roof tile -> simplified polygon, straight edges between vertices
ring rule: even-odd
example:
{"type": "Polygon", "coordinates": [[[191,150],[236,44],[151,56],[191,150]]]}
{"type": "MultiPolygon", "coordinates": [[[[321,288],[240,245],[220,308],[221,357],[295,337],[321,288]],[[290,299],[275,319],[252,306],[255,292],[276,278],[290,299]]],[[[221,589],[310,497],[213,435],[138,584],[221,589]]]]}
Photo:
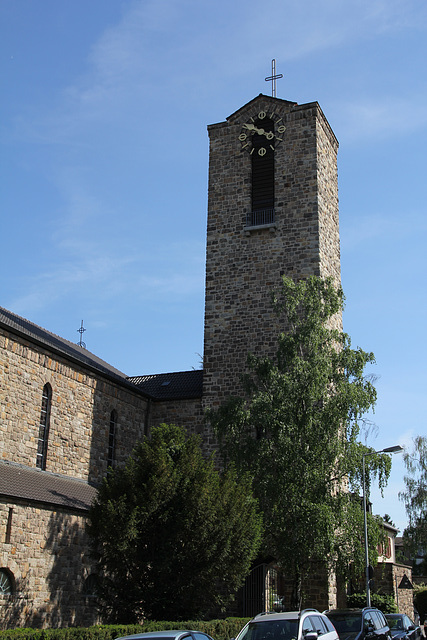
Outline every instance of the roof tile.
{"type": "Polygon", "coordinates": [[[187,399],[198,398],[202,396],[203,386],[203,369],[189,371],[138,376],[129,378],[130,381],[155,399],[160,400],[187,399]]]}
{"type": "Polygon", "coordinates": [[[89,484],[85,481],[28,467],[10,462],[0,461],[0,496],[30,501],[64,507],[81,511],[87,511],[96,495],[97,490],[95,486],[89,484]]]}

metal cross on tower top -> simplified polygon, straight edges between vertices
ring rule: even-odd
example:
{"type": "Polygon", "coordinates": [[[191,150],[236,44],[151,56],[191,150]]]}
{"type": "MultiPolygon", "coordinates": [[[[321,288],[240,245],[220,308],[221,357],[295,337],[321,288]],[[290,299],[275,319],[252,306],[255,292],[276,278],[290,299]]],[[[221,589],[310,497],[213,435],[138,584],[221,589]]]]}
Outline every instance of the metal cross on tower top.
{"type": "Polygon", "coordinates": [[[272,83],[272,97],[276,97],[276,79],[278,79],[283,78],[283,74],[276,74],[276,61],[274,58],[272,61],[272,75],[268,77],[265,78],[265,81],[271,81],[272,83]]]}

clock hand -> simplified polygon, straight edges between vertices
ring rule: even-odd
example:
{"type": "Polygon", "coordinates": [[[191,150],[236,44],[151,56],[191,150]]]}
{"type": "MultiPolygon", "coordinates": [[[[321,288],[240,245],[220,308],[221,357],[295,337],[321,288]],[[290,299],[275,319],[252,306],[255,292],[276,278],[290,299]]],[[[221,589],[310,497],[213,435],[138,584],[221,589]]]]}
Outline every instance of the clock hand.
{"type": "Polygon", "coordinates": [[[249,123],[242,125],[247,129],[253,131],[259,134],[260,135],[266,135],[264,129],[260,128],[258,128],[254,125],[250,123],[249,123]]]}
{"type": "Polygon", "coordinates": [[[254,125],[250,123],[244,124],[244,126],[247,129],[257,133],[260,135],[263,135],[269,140],[273,139],[274,135],[274,133],[270,131],[266,132],[263,128],[259,128],[254,125]]]}
{"type": "Polygon", "coordinates": [[[251,131],[258,132],[258,130],[256,126],[250,123],[247,123],[243,125],[244,127],[245,128],[251,131]]]}

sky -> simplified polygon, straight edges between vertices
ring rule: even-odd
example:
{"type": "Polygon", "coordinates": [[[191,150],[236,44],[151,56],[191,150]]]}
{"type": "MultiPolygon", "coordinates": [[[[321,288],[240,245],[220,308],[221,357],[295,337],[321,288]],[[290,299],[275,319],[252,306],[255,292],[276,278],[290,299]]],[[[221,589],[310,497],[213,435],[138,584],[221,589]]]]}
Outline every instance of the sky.
{"type": "MultiPolygon", "coordinates": [[[[371,426],[361,438],[377,450],[397,444],[410,448],[414,435],[426,435],[425,400],[427,385],[426,365],[427,179],[427,0],[273,0],[233,0],[0,0],[0,33],[1,255],[0,305],[75,343],[83,320],[86,348],[130,376],[199,368],[203,349],[203,331],[208,152],[207,124],[220,122],[260,93],[271,95],[271,60],[276,59],[278,97],[300,103],[318,101],[340,143],[338,158],[342,277],[346,301],[344,327],[354,345],[375,353],[376,362],[366,373],[375,374],[378,399],[371,426]]],[[[388,513],[401,531],[408,520],[398,494],[404,487],[402,455],[394,455],[391,479],[382,497],[377,490],[372,492],[373,511],[381,515],[388,513]]]]}

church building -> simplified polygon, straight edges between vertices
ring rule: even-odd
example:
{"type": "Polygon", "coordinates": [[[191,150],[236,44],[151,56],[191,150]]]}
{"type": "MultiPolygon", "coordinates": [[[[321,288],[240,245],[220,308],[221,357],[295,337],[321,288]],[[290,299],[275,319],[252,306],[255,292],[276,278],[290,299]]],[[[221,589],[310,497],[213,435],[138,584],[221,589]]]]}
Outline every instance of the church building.
{"type": "MultiPolygon", "coordinates": [[[[297,279],[312,275],[330,277],[340,284],[340,260],[337,175],[337,140],[318,103],[301,104],[260,94],[221,122],[208,127],[210,142],[203,370],[128,377],[81,346],[74,344],[0,307],[0,608],[3,627],[87,625],[98,622],[96,606],[96,577],[84,525],[88,509],[108,466],[123,466],[136,442],[149,435],[152,427],[163,422],[184,425],[190,433],[201,433],[206,454],[216,449],[215,437],[202,420],[207,407],[218,407],[229,395],[238,393],[248,351],[273,356],[279,327],[270,302],[271,290],[280,284],[282,274],[297,279]]],[[[311,605],[325,608],[336,605],[336,592],[323,581],[311,605]]],[[[272,571],[269,578],[272,591],[274,583],[272,571]]]]}

